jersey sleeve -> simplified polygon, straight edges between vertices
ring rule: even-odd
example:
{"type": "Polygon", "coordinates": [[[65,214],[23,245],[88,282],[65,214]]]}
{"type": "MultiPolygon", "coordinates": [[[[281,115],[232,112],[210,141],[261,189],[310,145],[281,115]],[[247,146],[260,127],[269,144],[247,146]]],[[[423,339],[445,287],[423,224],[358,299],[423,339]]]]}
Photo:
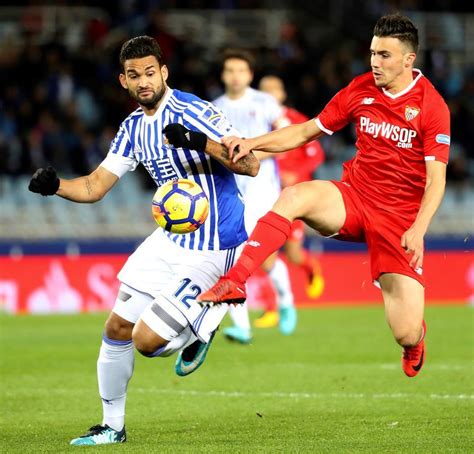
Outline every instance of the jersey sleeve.
{"type": "Polygon", "coordinates": [[[240,136],[240,133],[236,129],[231,126],[229,122],[220,109],[211,103],[206,101],[195,102],[187,107],[183,115],[184,125],[190,129],[204,133],[211,139],[220,143],[222,137],[232,135],[240,136]]]}
{"type": "Polygon", "coordinates": [[[139,163],[135,158],[130,139],[125,122],[123,122],[111,144],[107,155],[100,165],[120,178],[129,171],[134,171],[139,163]]]}
{"type": "Polygon", "coordinates": [[[315,120],[318,127],[327,134],[330,135],[346,126],[351,120],[351,115],[349,111],[348,102],[351,85],[349,85],[338,92],[329,102],[315,120]]]}
{"type": "Polygon", "coordinates": [[[450,146],[450,115],[448,107],[444,101],[439,95],[429,100],[429,104],[426,107],[426,113],[424,117],[423,132],[423,148],[426,161],[433,160],[437,160],[446,164],[448,163],[450,146]]]}

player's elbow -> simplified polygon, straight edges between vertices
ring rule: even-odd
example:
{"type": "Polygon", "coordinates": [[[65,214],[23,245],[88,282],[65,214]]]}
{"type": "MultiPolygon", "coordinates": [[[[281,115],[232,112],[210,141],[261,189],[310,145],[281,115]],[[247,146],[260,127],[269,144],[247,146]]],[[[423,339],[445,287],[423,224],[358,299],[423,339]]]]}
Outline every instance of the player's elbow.
{"type": "Polygon", "coordinates": [[[260,162],[255,155],[252,152],[249,154],[243,159],[242,160],[245,167],[243,173],[246,175],[253,177],[257,176],[258,173],[260,168],[260,162]]]}
{"type": "Polygon", "coordinates": [[[95,203],[101,201],[105,196],[107,191],[104,190],[100,185],[96,184],[92,185],[89,185],[87,188],[88,196],[86,202],[91,203],[95,203]]]}
{"type": "Polygon", "coordinates": [[[257,176],[260,168],[260,162],[257,160],[259,159],[254,159],[248,173],[249,176],[253,177],[257,176]]]}
{"type": "Polygon", "coordinates": [[[106,193],[104,192],[99,192],[93,195],[92,203],[98,202],[102,200],[105,197],[106,193]]]}
{"type": "Polygon", "coordinates": [[[99,201],[103,199],[112,186],[113,185],[106,182],[99,172],[95,171],[86,177],[85,183],[87,192],[89,196],[88,200],[91,204],[99,201]]]}

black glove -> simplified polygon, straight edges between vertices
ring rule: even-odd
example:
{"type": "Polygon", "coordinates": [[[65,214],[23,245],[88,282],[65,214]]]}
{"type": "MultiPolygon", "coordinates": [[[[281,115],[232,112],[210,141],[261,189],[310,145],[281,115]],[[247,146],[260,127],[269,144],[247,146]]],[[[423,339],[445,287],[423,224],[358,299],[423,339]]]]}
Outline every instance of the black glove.
{"type": "Polygon", "coordinates": [[[28,188],[31,192],[38,193],[44,196],[53,195],[59,190],[60,181],[57,176],[56,171],[53,167],[49,166],[46,169],[40,168],[35,172],[30,181],[28,188]]]}
{"type": "Polygon", "coordinates": [[[207,140],[207,136],[203,133],[190,130],[178,123],[171,123],[166,126],[163,131],[167,139],[170,144],[177,148],[186,148],[195,150],[200,151],[205,151],[207,140]]]}

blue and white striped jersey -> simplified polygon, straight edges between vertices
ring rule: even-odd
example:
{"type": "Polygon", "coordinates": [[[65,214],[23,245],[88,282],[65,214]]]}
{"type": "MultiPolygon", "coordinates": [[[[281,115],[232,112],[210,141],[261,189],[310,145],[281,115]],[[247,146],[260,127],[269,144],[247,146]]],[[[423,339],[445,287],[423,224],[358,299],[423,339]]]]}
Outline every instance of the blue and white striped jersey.
{"type": "Polygon", "coordinates": [[[204,225],[195,232],[184,235],[179,235],[165,232],[172,241],[185,248],[195,250],[222,250],[235,247],[247,239],[244,223],[244,205],[237,187],[234,174],[206,153],[184,148],[176,148],[164,143],[163,128],[170,123],[180,123],[189,129],[202,132],[219,143],[222,136],[236,134],[224,116],[214,105],[191,94],[168,88],[158,109],[153,116],[147,116],[140,107],[123,121],[117,134],[112,142],[107,156],[101,165],[119,177],[136,168],[139,162],[145,167],[158,186],[170,180],[185,178],[195,181],[203,188],[209,198],[210,208],[208,217],[204,225]]]}

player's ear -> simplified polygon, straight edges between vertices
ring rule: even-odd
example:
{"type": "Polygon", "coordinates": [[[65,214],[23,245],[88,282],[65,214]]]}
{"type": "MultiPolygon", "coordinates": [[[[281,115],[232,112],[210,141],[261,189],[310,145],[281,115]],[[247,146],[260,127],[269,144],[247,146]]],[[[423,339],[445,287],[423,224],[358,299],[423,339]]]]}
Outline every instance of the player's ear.
{"type": "Polygon", "coordinates": [[[166,82],[169,75],[168,69],[166,65],[162,65],[164,66],[161,66],[160,70],[164,81],[166,82]]]}
{"type": "Polygon", "coordinates": [[[119,78],[120,83],[124,89],[128,89],[128,85],[126,80],[126,76],[122,73],[120,73],[119,78]]]}
{"type": "Polygon", "coordinates": [[[412,52],[405,55],[405,67],[409,67],[413,66],[416,59],[416,54],[412,52]]]}

